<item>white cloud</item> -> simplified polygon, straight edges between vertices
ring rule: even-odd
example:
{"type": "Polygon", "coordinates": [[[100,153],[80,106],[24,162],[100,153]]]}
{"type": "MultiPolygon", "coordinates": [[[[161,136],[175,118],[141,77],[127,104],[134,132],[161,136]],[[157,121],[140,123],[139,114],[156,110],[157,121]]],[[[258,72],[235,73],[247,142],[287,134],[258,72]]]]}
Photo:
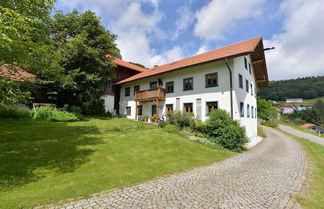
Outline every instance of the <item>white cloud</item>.
{"type": "Polygon", "coordinates": [[[172,61],[175,59],[182,58],[182,51],[180,47],[176,46],[159,54],[155,50],[151,48],[152,42],[167,38],[167,35],[161,30],[160,30],[158,25],[163,17],[163,13],[160,11],[159,6],[160,0],[126,0],[122,1],[118,0],[71,0],[67,1],[63,0],[59,0],[57,4],[63,7],[71,9],[76,8],[83,10],[92,10],[102,17],[102,21],[108,25],[109,25],[109,30],[118,35],[117,44],[121,52],[122,58],[127,61],[137,62],[143,64],[147,67],[152,67],[157,64],[164,64],[172,61]],[[145,4],[150,6],[152,11],[145,13],[142,8],[145,4]]]}
{"type": "Polygon", "coordinates": [[[209,47],[207,45],[203,45],[197,50],[196,54],[199,54],[209,51],[209,47]]]}
{"type": "Polygon", "coordinates": [[[277,48],[266,53],[269,76],[272,80],[284,79],[309,76],[314,75],[324,75],[324,28],[322,26],[324,22],[324,1],[320,0],[285,0],[280,7],[280,14],[284,17],[283,32],[275,35],[269,40],[265,40],[265,46],[274,46],[277,48]]]}
{"type": "Polygon", "coordinates": [[[188,5],[184,5],[186,6],[181,7],[178,9],[177,10],[178,15],[179,13],[179,18],[176,20],[175,25],[175,31],[172,38],[174,40],[178,38],[181,34],[182,33],[188,29],[190,25],[194,22],[194,14],[190,9],[188,5]]]}
{"type": "Polygon", "coordinates": [[[249,18],[254,17],[261,13],[262,7],[264,0],[246,0],[242,1],[234,0],[212,0],[205,6],[196,13],[197,22],[194,29],[194,34],[199,37],[208,41],[217,40],[224,40],[226,34],[232,32],[235,28],[241,21],[249,18]]]}

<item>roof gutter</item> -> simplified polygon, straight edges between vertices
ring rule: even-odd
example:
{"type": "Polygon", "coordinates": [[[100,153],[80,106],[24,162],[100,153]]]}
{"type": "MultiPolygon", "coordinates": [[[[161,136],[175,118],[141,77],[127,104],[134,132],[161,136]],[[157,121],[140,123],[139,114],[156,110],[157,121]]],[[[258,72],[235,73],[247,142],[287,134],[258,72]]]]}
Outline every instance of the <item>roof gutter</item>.
{"type": "MultiPolygon", "coordinates": [[[[269,48],[266,48],[258,50],[250,51],[241,53],[234,55],[229,56],[215,59],[206,61],[207,62],[203,62],[195,64],[182,67],[173,69],[168,71],[155,74],[140,78],[135,79],[130,81],[123,82],[123,84],[126,83],[133,81],[139,80],[140,79],[147,78],[162,74],[175,71],[181,70],[187,68],[192,67],[203,64],[207,64],[209,63],[218,61],[226,59],[230,59],[242,56],[244,56],[260,52],[265,51],[271,50],[275,48],[273,47],[269,48]]],[[[112,84],[115,85],[121,85],[118,83],[116,84],[112,84]]]]}

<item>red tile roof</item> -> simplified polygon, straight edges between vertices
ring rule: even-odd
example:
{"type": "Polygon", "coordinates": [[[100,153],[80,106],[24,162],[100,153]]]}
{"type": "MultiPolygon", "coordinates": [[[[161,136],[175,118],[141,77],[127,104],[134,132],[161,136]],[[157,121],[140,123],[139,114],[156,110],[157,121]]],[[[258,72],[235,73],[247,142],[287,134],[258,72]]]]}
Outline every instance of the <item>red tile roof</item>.
{"type": "Polygon", "coordinates": [[[20,81],[30,81],[34,82],[36,77],[34,74],[29,73],[25,70],[19,67],[8,64],[0,63],[0,77],[3,77],[11,80],[20,81]]]}
{"type": "Polygon", "coordinates": [[[125,67],[139,72],[143,72],[147,70],[149,70],[144,68],[143,68],[139,66],[133,64],[122,60],[118,58],[114,57],[110,55],[106,55],[106,58],[110,60],[117,65],[125,67]]]}
{"type": "Polygon", "coordinates": [[[307,129],[308,128],[314,126],[314,124],[306,123],[308,124],[305,124],[299,127],[307,129]]]}
{"type": "Polygon", "coordinates": [[[223,59],[242,54],[253,52],[256,48],[261,41],[262,43],[262,37],[260,36],[255,38],[235,43],[221,48],[200,54],[187,58],[167,64],[156,67],[145,71],[123,80],[116,84],[120,84],[131,81],[167,72],[174,70],[183,68],[198,64],[205,63],[210,61],[223,59]]]}

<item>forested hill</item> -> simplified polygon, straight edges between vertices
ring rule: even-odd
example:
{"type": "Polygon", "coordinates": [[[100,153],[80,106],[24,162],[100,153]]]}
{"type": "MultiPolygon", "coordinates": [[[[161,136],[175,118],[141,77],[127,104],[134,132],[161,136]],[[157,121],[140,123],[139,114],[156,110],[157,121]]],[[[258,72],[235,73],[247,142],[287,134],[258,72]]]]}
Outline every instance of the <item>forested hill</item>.
{"type": "Polygon", "coordinates": [[[287,98],[297,98],[310,99],[324,96],[324,76],[319,76],[317,77],[308,77],[295,79],[275,81],[270,81],[269,87],[261,87],[258,95],[263,98],[272,100],[277,101],[283,101],[287,98]]]}

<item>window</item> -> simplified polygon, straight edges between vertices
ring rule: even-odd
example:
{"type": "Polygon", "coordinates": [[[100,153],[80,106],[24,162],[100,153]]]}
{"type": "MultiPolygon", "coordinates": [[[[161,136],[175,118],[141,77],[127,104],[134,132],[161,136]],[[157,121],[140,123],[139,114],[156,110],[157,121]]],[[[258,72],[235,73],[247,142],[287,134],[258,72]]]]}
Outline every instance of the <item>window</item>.
{"type": "Polygon", "coordinates": [[[184,91],[189,90],[193,90],[193,78],[192,77],[190,78],[183,79],[183,89],[184,91]]]}
{"type": "Polygon", "coordinates": [[[136,86],[134,86],[134,96],[136,92],[139,91],[140,91],[140,86],[138,85],[136,86]]]}
{"type": "Polygon", "coordinates": [[[243,117],[244,117],[244,103],[242,102],[240,102],[240,116],[243,117]]]}
{"type": "Polygon", "coordinates": [[[126,87],[128,88],[125,88],[125,96],[130,96],[130,87],[126,87]]]}
{"type": "Polygon", "coordinates": [[[193,104],[191,103],[184,103],[184,111],[188,113],[192,113],[193,111],[193,104]]]}
{"type": "Polygon", "coordinates": [[[247,104],[247,117],[250,117],[250,106],[251,105],[247,104]]]}
{"type": "Polygon", "coordinates": [[[257,108],[255,106],[254,111],[254,117],[257,118],[257,108]]]}
{"type": "Polygon", "coordinates": [[[252,76],[252,73],[251,64],[249,62],[249,72],[252,76]]]}
{"type": "Polygon", "coordinates": [[[157,81],[153,81],[155,82],[151,82],[150,85],[150,89],[158,88],[157,87],[157,81]]]}
{"type": "Polygon", "coordinates": [[[254,85],[250,84],[251,94],[253,97],[253,86],[254,85]]]}
{"type": "Polygon", "coordinates": [[[212,73],[210,74],[206,74],[205,77],[205,87],[214,87],[218,86],[218,73],[212,73]]]}
{"type": "Polygon", "coordinates": [[[244,57],[244,63],[245,69],[249,68],[247,66],[247,59],[248,58],[244,57]]]}
{"type": "Polygon", "coordinates": [[[239,87],[243,89],[243,77],[240,73],[239,76],[239,87]]]}
{"type": "Polygon", "coordinates": [[[131,108],[132,107],[128,106],[126,108],[126,115],[129,116],[131,115],[131,108]]]}
{"type": "Polygon", "coordinates": [[[211,113],[213,111],[217,109],[218,109],[218,102],[209,102],[205,103],[207,104],[207,115],[211,113]]]}
{"type": "Polygon", "coordinates": [[[251,118],[254,118],[254,108],[255,107],[251,106],[251,118]]]}
{"type": "Polygon", "coordinates": [[[142,115],[142,105],[138,105],[138,115],[142,115]]]}
{"type": "Polygon", "coordinates": [[[247,79],[246,82],[246,92],[249,92],[249,83],[247,79]]]}
{"type": "Polygon", "coordinates": [[[169,112],[173,112],[173,104],[167,104],[166,107],[166,111],[169,112]]]}
{"type": "Polygon", "coordinates": [[[166,93],[173,93],[174,91],[174,82],[172,81],[170,82],[166,82],[166,93]]]}

